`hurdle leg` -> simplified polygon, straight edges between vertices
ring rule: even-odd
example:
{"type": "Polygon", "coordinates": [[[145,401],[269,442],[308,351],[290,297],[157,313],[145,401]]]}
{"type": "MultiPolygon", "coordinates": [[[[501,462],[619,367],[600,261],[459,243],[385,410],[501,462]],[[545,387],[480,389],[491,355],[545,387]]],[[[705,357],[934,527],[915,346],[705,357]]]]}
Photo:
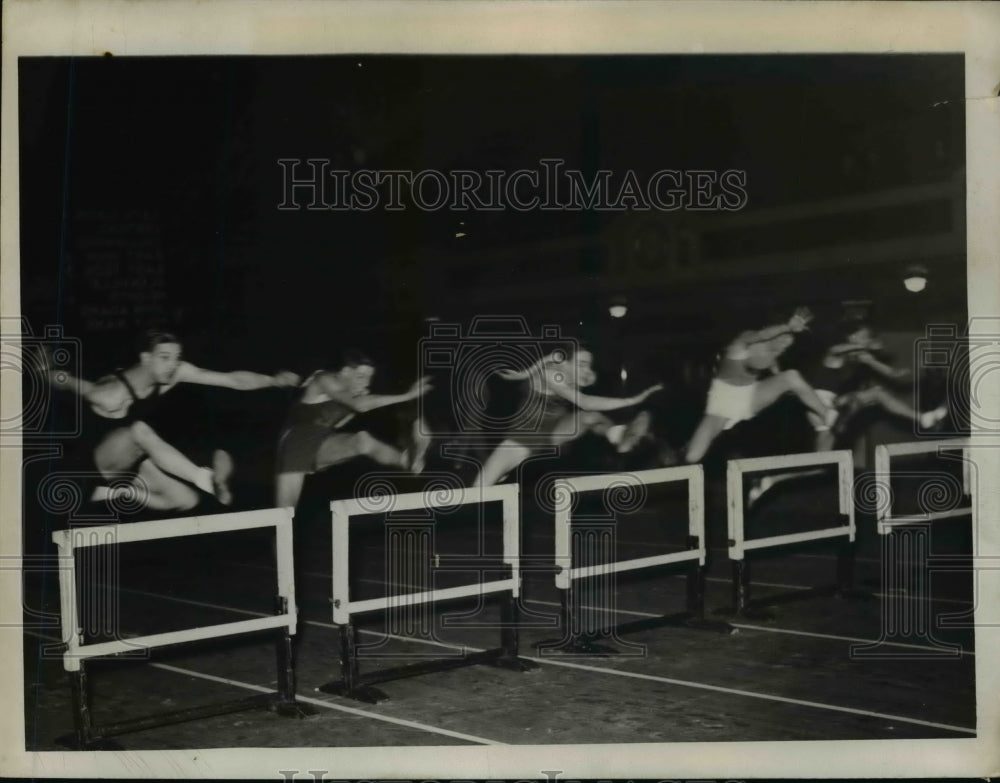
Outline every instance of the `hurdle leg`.
{"type": "MultiPolygon", "coordinates": [[[[618,650],[610,646],[597,643],[598,633],[593,630],[595,624],[593,614],[585,618],[584,614],[585,608],[582,604],[581,592],[576,586],[574,582],[567,591],[568,612],[566,616],[566,620],[570,636],[570,642],[567,648],[569,652],[595,656],[616,656],[620,654],[618,650]]],[[[587,611],[595,612],[599,610],[591,609],[587,611]]],[[[613,631],[610,636],[614,637],[613,631]]]]}
{"type": "Polygon", "coordinates": [[[68,672],[70,682],[74,723],[73,733],[60,736],[54,741],[59,745],[74,750],[124,750],[122,746],[113,739],[95,736],[95,732],[90,707],[89,683],[86,670],[85,662],[81,661],[79,670],[68,672]]]}
{"type": "Polygon", "coordinates": [[[704,568],[696,561],[691,561],[688,570],[686,581],[686,609],[693,620],[704,620],[704,607],[705,577],[704,568]]]}
{"type": "Polygon", "coordinates": [[[520,612],[517,602],[512,594],[504,596],[501,603],[501,653],[492,664],[506,669],[523,672],[538,669],[538,663],[519,657],[519,626],[520,612]]]}
{"type": "Polygon", "coordinates": [[[93,738],[92,733],[92,721],[89,700],[89,685],[85,665],[82,661],[79,670],[69,673],[74,718],[75,734],[75,744],[78,749],[86,749],[90,744],[93,738]]]}
{"type": "Polygon", "coordinates": [[[874,600],[874,595],[868,591],[860,590],[855,588],[856,542],[844,541],[839,547],[837,555],[837,578],[835,592],[835,597],[851,600],[874,600]]]}
{"type": "Polygon", "coordinates": [[[570,587],[559,591],[560,609],[560,616],[562,620],[563,637],[559,640],[551,639],[535,642],[534,647],[542,654],[547,654],[573,652],[578,641],[575,634],[575,622],[572,612],[572,581],[570,587]]]}
{"type": "Polygon", "coordinates": [[[732,585],[733,589],[733,600],[734,614],[740,615],[745,612],[749,603],[751,590],[750,573],[751,571],[750,564],[744,559],[733,561],[732,585]]]}
{"type": "Polygon", "coordinates": [[[569,587],[560,592],[561,614],[563,621],[563,637],[558,640],[545,640],[534,645],[543,654],[556,654],[602,656],[619,655],[618,651],[608,646],[595,644],[595,634],[584,631],[578,591],[574,587],[575,582],[571,581],[569,587]]]}
{"type": "Polygon", "coordinates": [[[722,612],[723,614],[750,619],[765,620],[774,620],[774,614],[758,605],[754,605],[751,596],[751,564],[748,558],[744,557],[743,559],[732,561],[732,609],[722,612]]]}
{"type": "Polygon", "coordinates": [[[359,664],[357,650],[357,630],[353,618],[340,627],[340,658],[341,680],[332,681],[319,687],[318,691],[349,698],[367,703],[374,704],[389,698],[387,693],[370,685],[365,684],[359,670],[359,664]]]}
{"type": "MultiPolygon", "coordinates": [[[[689,566],[686,578],[686,611],[681,626],[695,630],[707,631],[729,635],[737,633],[737,629],[725,621],[709,619],[705,615],[705,589],[707,568],[696,561],[692,561],[689,566]]],[[[676,624],[674,616],[666,616],[659,619],[658,625],[669,625],[676,624]]],[[[629,624],[629,627],[640,627],[654,624],[639,621],[629,624]]]]}
{"type": "Polygon", "coordinates": [[[845,542],[840,546],[837,556],[837,596],[844,596],[850,595],[853,590],[855,575],[855,556],[854,547],[851,542],[845,542]]]}
{"type": "Polygon", "coordinates": [[[316,710],[311,706],[300,703],[296,700],[296,683],[292,639],[287,629],[282,629],[276,640],[277,681],[278,687],[276,696],[270,705],[272,710],[281,716],[302,718],[307,716],[316,714],[316,710]]]}

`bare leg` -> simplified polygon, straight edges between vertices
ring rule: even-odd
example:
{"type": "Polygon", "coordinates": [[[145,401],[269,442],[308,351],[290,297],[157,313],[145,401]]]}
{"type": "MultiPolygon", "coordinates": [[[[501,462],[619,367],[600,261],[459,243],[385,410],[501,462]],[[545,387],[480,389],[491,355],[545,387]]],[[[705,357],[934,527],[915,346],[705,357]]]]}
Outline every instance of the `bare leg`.
{"type": "Polygon", "coordinates": [[[296,506],[300,497],[305,478],[307,474],[303,472],[288,472],[278,474],[276,478],[276,506],[280,508],[296,506]]]}
{"type": "Polygon", "coordinates": [[[724,430],[727,419],[710,414],[706,414],[696,429],[688,445],[685,456],[685,462],[690,463],[700,462],[714,440],[724,430]]]}
{"type": "Polygon", "coordinates": [[[233,497],[228,482],[233,472],[233,461],[229,453],[223,450],[214,450],[212,458],[213,489],[217,498],[222,505],[232,505],[233,497]]]}
{"type": "Polygon", "coordinates": [[[474,487],[485,487],[494,485],[510,472],[515,469],[530,456],[531,452],[529,448],[510,440],[505,440],[497,447],[487,459],[472,485],[474,487]]]}
{"type": "Polygon", "coordinates": [[[176,510],[189,510],[196,507],[199,502],[199,494],[188,485],[168,475],[147,459],[141,463],[135,484],[148,492],[146,500],[146,508],[165,511],[176,510]]]}
{"type": "Polygon", "coordinates": [[[648,433],[651,417],[647,411],[641,411],[627,424],[616,425],[612,420],[600,412],[589,411],[568,414],[561,419],[551,433],[552,443],[557,446],[571,441],[588,432],[604,437],[621,452],[631,451],[639,440],[648,433]]]}
{"type": "MultiPolygon", "coordinates": [[[[752,505],[773,486],[787,480],[803,478],[823,474],[822,470],[801,471],[764,475],[753,480],[747,495],[747,505],[752,505]]],[[[833,450],[835,443],[835,436],[828,425],[827,420],[812,411],[807,411],[808,420],[815,430],[814,451],[819,452],[827,452],[833,450]]]]}
{"type": "MultiPolygon", "coordinates": [[[[786,393],[793,393],[809,408],[807,415],[810,422],[816,431],[815,451],[831,451],[835,442],[830,427],[836,416],[836,409],[828,405],[820,396],[801,376],[797,371],[789,370],[759,382],[754,390],[753,411],[756,414],[773,404],[786,393]]],[[[774,485],[786,480],[813,475],[816,471],[798,472],[766,475],[754,480],[748,494],[748,505],[752,505],[774,485]]]]}
{"type": "Polygon", "coordinates": [[[777,484],[786,481],[794,479],[800,479],[823,474],[825,472],[821,469],[814,469],[810,470],[802,470],[795,472],[791,472],[765,475],[752,481],[752,485],[747,494],[747,504],[752,505],[765,493],[777,484]]]}
{"type": "Polygon", "coordinates": [[[877,406],[889,413],[912,421],[918,418],[919,414],[916,410],[880,386],[876,386],[856,392],[852,395],[857,405],[861,407],[877,406]]]}
{"type": "Polygon", "coordinates": [[[913,421],[919,421],[925,429],[932,427],[947,416],[947,406],[942,406],[931,411],[919,412],[902,400],[881,386],[874,387],[853,393],[850,397],[857,407],[877,406],[889,413],[913,421]]]}
{"type": "Polygon", "coordinates": [[[406,466],[403,452],[375,438],[365,431],[349,434],[335,434],[325,439],[318,449],[317,458],[317,469],[323,469],[343,463],[359,456],[367,456],[380,464],[401,468],[406,466]]]}
{"type": "Polygon", "coordinates": [[[607,436],[609,432],[614,426],[614,422],[599,412],[587,411],[578,411],[563,416],[551,431],[551,442],[555,445],[560,445],[576,439],[589,431],[600,436],[607,436]]]}
{"type": "Polygon", "coordinates": [[[179,451],[161,438],[153,429],[143,422],[134,422],[130,428],[133,439],[154,464],[164,473],[168,473],[192,484],[209,494],[215,494],[212,470],[204,467],[198,467],[179,451]]]}
{"type": "Polygon", "coordinates": [[[648,411],[643,411],[638,412],[634,418],[626,425],[620,439],[616,445],[616,448],[619,453],[626,453],[631,451],[649,433],[651,424],[651,416],[648,411]]]}
{"type": "Polygon", "coordinates": [[[118,474],[129,471],[147,454],[136,442],[129,426],[124,426],[107,434],[97,445],[94,450],[94,463],[104,479],[113,479],[118,474]]]}
{"type": "Polygon", "coordinates": [[[773,404],[782,396],[787,393],[791,393],[795,395],[812,411],[822,418],[826,423],[831,410],[797,371],[789,370],[758,382],[754,390],[753,405],[753,411],[755,415],[773,404]]]}
{"type": "Polygon", "coordinates": [[[825,452],[833,450],[835,443],[835,435],[826,424],[826,421],[815,413],[808,411],[806,416],[816,432],[815,433],[814,450],[817,452],[825,452]]]}
{"type": "Polygon", "coordinates": [[[409,465],[411,472],[415,475],[421,474],[425,466],[426,453],[432,441],[430,430],[425,420],[419,417],[412,422],[411,433],[411,442],[409,458],[409,465]]]}

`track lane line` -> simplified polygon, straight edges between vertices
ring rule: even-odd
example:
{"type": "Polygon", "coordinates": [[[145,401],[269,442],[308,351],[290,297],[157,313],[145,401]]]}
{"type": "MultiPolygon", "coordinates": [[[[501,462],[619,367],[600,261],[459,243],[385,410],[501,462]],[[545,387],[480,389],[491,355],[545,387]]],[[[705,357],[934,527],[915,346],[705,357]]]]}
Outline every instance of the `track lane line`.
{"type": "MultiPolygon", "coordinates": [[[[765,632],[851,642],[863,644],[877,644],[904,649],[932,651],[938,649],[930,646],[838,635],[792,629],[728,622],[735,628],[765,632]]],[[[124,592],[183,603],[199,607],[245,614],[260,617],[271,616],[267,613],[243,609],[207,602],[132,589],[120,588],[124,592]]],[[[583,609],[622,614],[646,618],[660,618],[661,614],[632,610],[584,605],[583,609]]],[[[336,624],[316,620],[300,619],[301,624],[333,629],[340,628],[336,624]]],[[[408,637],[391,637],[395,638],[405,638],[415,643],[449,646],[454,649],[467,649],[459,645],[447,645],[443,643],[408,637]]],[[[536,599],[525,599],[525,603],[529,603],[560,608],[561,603],[536,599]]],[[[976,652],[965,650],[963,646],[959,652],[960,656],[975,657],[976,652]]],[[[358,630],[367,633],[363,628],[358,630]]]]}
{"type": "MultiPolygon", "coordinates": [[[[716,692],[807,707],[876,718],[882,720],[900,722],[968,734],[976,735],[976,729],[859,709],[810,701],[703,683],[621,670],[547,659],[536,655],[530,659],[542,664],[558,666],[603,674],[716,692]]],[[[359,629],[363,634],[409,642],[419,641],[429,645],[472,652],[482,652],[483,648],[472,647],[425,640],[418,640],[408,637],[374,631],[359,629]]],[[[206,605],[200,602],[154,594],[147,595],[198,605],[206,605]]],[[[259,613],[213,605],[211,607],[240,613],[257,614],[259,613]]],[[[303,622],[333,629],[340,626],[312,621],[303,622]]],[[[377,719],[382,717],[359,711],[377,719]]],[[[153,666],[163,666],[163,664],[149,664],[153,666]]],[[[339,708],[332,704],[330,708],[339,708]]]]}
{"type": "MultiPolygon", "coordinates": [[[[446,729],[415,721],[379,714],[317,698],[296,694],[296,700],[325,709],[341,712],[422,731],[482,745],[498,746],[509,744],[498,741],[446,729]]],[[[167,664],[151,662],[146,662],[149,667],[261,693],[273,693],[274,689],[167,664]]],[[[24,628],[24,633],[46,641],[61,642],[59,638],[41,634],[24,628]]],[[[231,610],[241,612],[245,610],[231,610]]],[[[251,614],[258,614],[251,612],[245,612],[251,614]]]]}
{"type": "MultiPolygon", "coordinates": [[[[780,583],[752,581],[752,586],[801,591],[805,592],[815,589],[815,586],[796,585],[780,583]]],[[[887,594],[879,592],[875,592],[870,595],[881,599],[885,598],[909,600],[926,600],[922,598],[903,594],[887,594]]],[[[967,606],[975,606],[974,602],[962,599],[938,598],[930,598],[931,602],[962,605],[967,606]]],[[[222,564],[261,570],[275,571],[273,567],[263,565],[239,563],[234,561],[221,561],[222,564]]],[[[331,581],[331,575],[307,571],[299,571],[300,575],[316,579],[331,581]]],[[[706,581],[720,583],[731,584],[731,579],[719,577],[706,577],[706,581]]],[[[357,581],[368,583],[385,584],[382,580],[361,579],[357,581]]],[[[685,579],[685,575],[672,575],[673,579],[685,579]]],[[[531,573],[522,573],[523,577],[531,573]]]]}
{"type": "MultiPolygon", "coordinates": [[[[729,622],[735,628],[775,633],[853,642],[868,644],[880,643],[885,646],[889,646],[910,649],[933,651],[937,649],[926,645],[920,645],[897,642],[875,640],[858,637],[851,637],[790,629],[729,622]]],[[[585,609],[601,611],[608,613],[618,613],[647,618],[655,618],[663,615],[660,614],[616,608],[610,609],[606,607],[590,606],[581,606],[585,609]]],[[[526,603],[560,607],[561,603],[530,599],[526,599],[526,603]]],[[[959,651],[961,655],[974,657],[975,653],[963,649],[959,651]]]]}

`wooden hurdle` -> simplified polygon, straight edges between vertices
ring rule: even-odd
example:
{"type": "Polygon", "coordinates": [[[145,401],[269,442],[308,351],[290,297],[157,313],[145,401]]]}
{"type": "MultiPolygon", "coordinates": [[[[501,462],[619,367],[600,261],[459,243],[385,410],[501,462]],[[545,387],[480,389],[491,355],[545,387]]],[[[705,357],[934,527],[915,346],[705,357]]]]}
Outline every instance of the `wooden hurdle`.
{"type": "MultiPolygon", "coordinates": [[[[515,484],[460,490],[459,497],[434,498],[423,492],[386,495],[333,501],[330,505],[332,530],[332,589],[333,621],[340,629],[340,678],[321,686],[318,690],[370,703],[376,703],[389,697],[374,684],[477,664],[486,664],[518,671],[526,671],[537,667],[536,663],[519,657],[520,538],[519,487],[515,484]],[[499,501],[502,505],[502,560],[510,572],[503,579],[481,580],[456,587],[420,590],[361,600],[352,600],[350,585],[350,529],[352,518],[379,512],[393,514],[499,501]],[[499,647],[479,652],[458,654],[365,673],[360,672],[356,620],[359,615],[439,602],[488,595],[502,595],[499,647]]],[[[476,568],[475,558],[435,557],[433,569],[462,571],[476,568]]],[[[409,544],[418,548],[417,556],[430,554],[419,536],[411,536],[409,544]]]]}
{"type": "Polygon", "coordinates": [[[877,527],[879,535],[886,535],[895,527],[911,524],[916,521],[930,521],[970,515],[975,511],[972,501],[972,472],[969,451],[972,442],[967,437],[945,440],[884,444],[877,446],[875,454],[875,489],[877,498],[886,500],[877,505],[877,527]],[[962,489],[966,503],[956,508],[929,511],[918,515],[894,516],[892,510],[892,491],[891,487],[892,467],[891,462],[893,457],[940,453],[959,450],[962,464],[962,489]]]}
{"type": "Polygon", "coordinates": [[[58,739],[60,743],[76,749],[111,749],[120,747],[111,737],[166,725],[246,710],[268,708],[282,715],[301,717],[314,711],[295,700],[295,675],[290,638],[296,634],[296,617],[291,508],[278,508],[252,511],[123,524],[71,528],[54,532],[52,538],[57,547],[62,566],[59,572],[63,665],[70,678],[75,726],[75,735],[58,739]],[[80,615],[80,600],[88,598],[78,594],[75,553],[96,546],[115,546],[135,542],[248,530],[275,527],[276,540],[277,578],[276,613],[272,616],[89,644],[85,640],[80,615]],[[276,645],[278,687],[276,692],[97,725],[93,722],[86,664],[87,660],[139,654],[148,659],[150,649],[260,632],[277,632],[276,645]]]}
{"type": "Polygon", "coordinates": [[[751,590],[750,567],[747,557],[747,552],[827,539],[844,539],[838,551],[837,584],[835,590],[843,594],[852,594],[856,532],[853,496],[853,454],[848,450],[795,454],[732,460],[728,461],[727,478],[729,556],[732,561],[733,614],[751,616],[756,613],[761,616],[769,616],[758,608],[778,600],[751,602],[751,590]],[[808,469],[825,465],[836,465],[838,473],[838,525],[817,530],[748,540],[745,535],[745,515],[743,492],[743,474],[766,471],[808,469]]]}
{"type": "Polygon", "coordinates": [[[540,654],[564,654],[605,655],[620,654],[615,648],[597,643],[597,639],[613,639],[625,645],[618,637],[623,634],[668,625],[678,625],[730,634],[735,630],[726,623],[704,620],[705,571],[707,552],[704,503],[704,473],[701,465],[687,465],[617,474],[599,474],[556,478],[553,493],[560,501],[556,507],[554,532],[556,565],[555,586],[559,590],[565,633],[561,640],[544,642],[539,645],[540,654]],[[642,486],[686,482],[688,495],[686,549],[682,551],[601,563],[579,565],[574,562],[574,535],[579,539],[589,534],[595,541],[579,542],[589,547],[597,546],[613,555],[615,508],[609,507],[607,520],[584,520],[594,529],[586,531],[574,530],[573,502],[576,495],[583,492],[636,491],[642,486]],[[686,607],[684,611],[626,623],[602,623],[598,629],[583,619],[583,607],[578,583],[624,572],[682,566],[686,574],[686,607]]]}

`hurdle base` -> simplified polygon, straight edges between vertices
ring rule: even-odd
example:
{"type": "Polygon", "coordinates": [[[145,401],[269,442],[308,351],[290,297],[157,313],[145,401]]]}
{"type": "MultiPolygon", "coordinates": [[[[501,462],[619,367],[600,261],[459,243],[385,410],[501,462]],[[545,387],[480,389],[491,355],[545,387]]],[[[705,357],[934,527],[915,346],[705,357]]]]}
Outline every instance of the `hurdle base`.
{"type": "Polygon", "coordinates": [[[344,682],[330,682],[318,687],[317,691],[373,705],[389,700],[390,696],[385,691],[370,685],[357,685],[349,688],[344,682]]]}
{"type": "Polygon", "coordinates": [[[350,676],[354,683],[348,684],[347,678],[330,682],[320,686],[316,690],[326,693],[374,704],[389,698],[387,694],[371,685],[412,677],[462,668],[474,665],[489,665],[513,671],[526,672],[537,668],[537,664],[512,654],[503,647],[465,655],[458,658],[434,659],[388,669],[359,676],[356,671],[350,676]]]}
{"type": "Polygon", "coordinates": [[[596,643],[593,637],[589,638],[581,636],[577,636],[569,639],[547,640],[535,643],[533,646],[541,655],[556,656],[562,655],[573,656],[612,657],[620,655],[620,651],[612,647],[596,643]]]}
{"type": "Polygon", "coordinates": [[[506,670],[524,673],[536,670],[540,667],[538,663],[524,658],[513,656],[501,656],[488,664],[506,670]]]}
{"type": "Polygon", "coordinates": [[[595,640],[602,638],[616,639],[620,635],[657,629],[663,627],[677,627],[726,635],[735,635],[739,630],[727,622],[706,619],[699,613],[685,612],[635,620],[605,629],[601,635],[578,635],[569,639],[541,641],[533,645],[537,650],[545,649],[547,655],[569,654],[576,655],[591,655],[597,657],[611,657],[623,654],[620,650],[606,645],[598,644],[595,640]]]}
{"type": "Polygon", "coordinates": [[[727,622],[692,616],[678,624],[691,630],[697,630],[711,632],[726,635],[734,635],[739,633],[739,629],[727,622]]]}
{"type": "Polygon", "coordinates": [[[301,717],[317,714],[312,708],[273,694],[261,694],[240,699],[204,705],[128,719],[113,724],[91,725],[88,730],[89,739],[81,739],[79,734],[65,735],[56,739],[56,743],[74,750],[124,750],[112,737],[189,722],[197,719],[257,710],[268,709],[282,716],[301,717]]]}
{"type": "Polygon", "coordinates": [[[836,598],[848,601],[868,601],[875,600],[875,596],[870,592],[849,587],[835,586],[824,586],[798,591],[777,594],[766,598],[751,600],[741,607],[726,607],[715,611],[717,615],[759,620],[773,620],[777,615],[768,608],[816,598],[836,598]]]}
{"type": "Polygon", "coordinates": [[[714,613],[719,616],[743,619],[749,619],[761,621],[772,621],[776,619],[776,614],[763,607],[767,604],[760,604],[754,603],[740,608],[726,607],[714,611],[714,613]]]}
{"type": "Polygon", "coordinates": [[[269,706],[269,710],[279,716],[284,717],[300,719],[316,715],[318,710],[310,705],[304,704],[297,701],[278,700],[273,702],[269,706]]]}

